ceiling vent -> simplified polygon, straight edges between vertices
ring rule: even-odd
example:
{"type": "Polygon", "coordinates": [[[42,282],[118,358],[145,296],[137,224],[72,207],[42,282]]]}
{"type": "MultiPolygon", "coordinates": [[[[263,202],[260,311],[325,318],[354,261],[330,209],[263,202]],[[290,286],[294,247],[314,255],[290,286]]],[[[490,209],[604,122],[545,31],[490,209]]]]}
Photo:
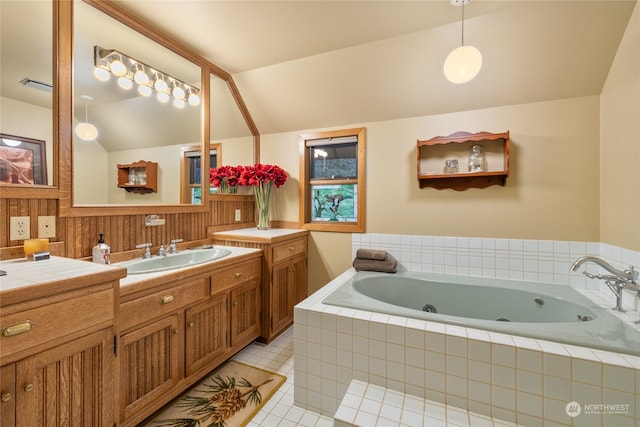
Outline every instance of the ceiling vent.
{"type": "Polygon", "coordinates": [[[53,92],[52,91],[53,86],[50,84],[42,82],[28,78],[25,78],[19,82],[23,84],[23,85],[37,89],[49,92],[53,92]]]}

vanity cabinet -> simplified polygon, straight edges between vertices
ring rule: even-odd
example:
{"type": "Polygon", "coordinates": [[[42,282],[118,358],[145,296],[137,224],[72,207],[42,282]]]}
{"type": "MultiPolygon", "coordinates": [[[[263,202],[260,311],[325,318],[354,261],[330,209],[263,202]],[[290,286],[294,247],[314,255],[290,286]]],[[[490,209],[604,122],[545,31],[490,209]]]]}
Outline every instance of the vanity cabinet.
{"type": "Polygon", "coordinates": [[[124,189],[129,192],[140,194],[157,193],[158,164],[154,162],[143,161],[139,161],[134,163],[117,165],[117,171],[118,187],[124,189]]]}
{"type": "Polygon", "coordinates": [[[256,251],[238,260],[192,269],[193,273],[179,272],[162,275],[148,283],[124,288],[120,308],[121,335],[120,340],[121,353],[120,368],[120,418],[122,426],[134,426],[141,422],[260,335],[260,320],[259,313],[260,301],[261,253],[256,251]]]}
{"type": "Polygon", "coordinates": [[[475,133],[457,132],[448,136],[439,136],[428,140],[417,140],[417,177],[420,188],[430,187],[437,189],[452,189],[460,191],[472,188],[484,188],[491,185],[499,185],[504,186],[509,173],[510,155],[510,142],[509,131],[502,133],[495,133],[481,132],[475,133]],[[468,172],[468,161],[471,148],[477,144],[483,148],[486,161],[482,171],[468,172]],[[445,173],[445,161],[457,161],[459,171],[451,173],[445,173]]]}
{"type": "Polygon", "coordinates": [[[266,343],[270,342],[293,324],[293,307],[307,296],[307,260],[308,230],[282,229],[258,230],[253,228],[220,232],[216,232],[212,234],[214,244],[258,248],[263,250],[262,279],[262,326],[259,340],[266,343]]]}
{"type": "MultiPolygon", "coordinates": [[[[115,345],[117,333],[115,322],[119,283],[118,278],[124,276],[124,269],[114,269],[104,278],[98,274],[68,278],[0,293],[0,359],[2,363],[0,370],[0,422],[3,426],[84,425],[113,425],[117,422],[115,409],[116,355],[115,345]]],[[[47,260],[41,265],[30,263],[32,269],[60,268],[57,260],[47,260]]],[[[72,267],[89,263],[74,260],[72,267]]],[[[16,275],[8,268],[10,277],[16,275]]]]}

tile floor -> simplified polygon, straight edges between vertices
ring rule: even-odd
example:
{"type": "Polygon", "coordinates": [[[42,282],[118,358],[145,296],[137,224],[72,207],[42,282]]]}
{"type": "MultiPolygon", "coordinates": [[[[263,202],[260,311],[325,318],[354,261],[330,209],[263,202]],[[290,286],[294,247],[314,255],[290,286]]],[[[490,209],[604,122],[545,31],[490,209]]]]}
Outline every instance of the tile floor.
{"type": "MultiPolygon", "coordinates": [[[[294,369],[293,362],[293,327],[291,327],[269,345],[264,345],[256,343],[250,344],[233,358],[238,361],[287,376],[286,381],[253,419],[248,423],[246,427],[331,427],[335,425],[333,419],[295,406],[293,394],[294,387],[293,380],[294,369]]],[[[471,413],[460,409],[429,401],[424,408],[430,413],[424,419],[423,423],[412,424],[380,418],[373,424],[380,426],[415,427],[419,425],[430,427],[515,427],[515,424],[500,421],[484,416],[471,413]]]]}

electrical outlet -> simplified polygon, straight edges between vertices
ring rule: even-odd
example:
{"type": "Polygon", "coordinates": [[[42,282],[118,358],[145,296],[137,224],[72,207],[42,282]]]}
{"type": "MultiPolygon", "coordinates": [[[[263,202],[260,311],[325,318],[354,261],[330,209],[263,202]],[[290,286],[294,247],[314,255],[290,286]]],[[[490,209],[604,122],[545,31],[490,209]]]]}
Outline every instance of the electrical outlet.
{"type": "Polygon", "coordinates": [[[18,216],[16,217],[10,217],[10,240],[24,240],[30,238],[30,216],[18,216]]]}
{"type": "Polygon", "coordinates": [[[38,216],[38,238],[55,238],[56,234],[56,216],[38,216]]]}
{"type": "Polygon", "coordinates": [[[241,210],[239,209],[235,209],[235,221],[237,222],[241,221],[241,210]]]}

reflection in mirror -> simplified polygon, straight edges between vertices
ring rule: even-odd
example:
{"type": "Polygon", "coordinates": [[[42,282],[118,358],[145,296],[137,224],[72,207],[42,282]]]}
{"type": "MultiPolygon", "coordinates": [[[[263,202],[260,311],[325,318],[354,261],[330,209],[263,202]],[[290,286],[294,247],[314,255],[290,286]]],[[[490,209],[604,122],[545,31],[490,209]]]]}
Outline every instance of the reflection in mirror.
{"type": "Polygon", "coordinates": [[[39,169],[47,174],[37,181],[20,179],[12,184],[54,184],[53,173],[55,169],[52,164],[54,157],[52,101],[52,84],[53,8],[51,2],[35,1],[0,1],[0,62],[2,69],[0,76],[0,133],[22,136],[28,140],[44,141],[44,155],[48,162],[39,169]]]}
{"type": "Polygon", "coordinates": [[[253,136],[232,95],[226,82],[215,75],[211,75],[210,82],[211,93],[210,130],[211,146],[218,143],[224,156],[219,156],[218,165],[248,165],[253,164],[253,155],[254,141],[253,136]]]}
{"type": "Polygon", "coordinates": [[[172,91],[178,80],[185,94],[177,94],[187,100],[189,92],[196,93],[201,87],[201,68],[82,1],[74,1],[74,58],[73,62],[74,128],[80,123],[87,122],[96,127],[97,137],[91,140],[80,139],[74,131],[73,150],[73,189],[74,205],[97,204],[180,204],[181,150],[187,146],[201,146],[201,105],[174,105],[172,91]],[[140,161],[156,162],[158,166],[158,191],[146,194],[126,191],[117,187],[117,165],[134,163],[140,161]],[[144,69],[150,81],[145,87],[152,93],[147,97],[138,91],[138,84],[133,81],[135,72],[144,69]],[[105,81],[99,80],[94,74],[95,65],[102,66],[103,75],[109,78],[105,81]],[[158,90],[151,87],[157,77],[169,86],[158,90]],[[114,65],[110,66],[116,58],[126,69],[121,71],[114,65]],[[168,99],[168,103],[158,99],[159,92],[168,99]],[[83,99],[84,94],[92,99],[83,99]]]}
{"type": "MultiPolygon", "coordinates": [[[[182,148],[181,175],[181,203],[198,204],[202,203],[202,180],[203,173],[202,169],[203,165],[200,146],[193,146],[182,148]]],[[[219,144],[211,144],[209,152],[209,166],[216,167],[220,165],[221,153],[221,149],[219,144]]],[[[208,175],[205,172],[205,179],[208,175]]]]}

